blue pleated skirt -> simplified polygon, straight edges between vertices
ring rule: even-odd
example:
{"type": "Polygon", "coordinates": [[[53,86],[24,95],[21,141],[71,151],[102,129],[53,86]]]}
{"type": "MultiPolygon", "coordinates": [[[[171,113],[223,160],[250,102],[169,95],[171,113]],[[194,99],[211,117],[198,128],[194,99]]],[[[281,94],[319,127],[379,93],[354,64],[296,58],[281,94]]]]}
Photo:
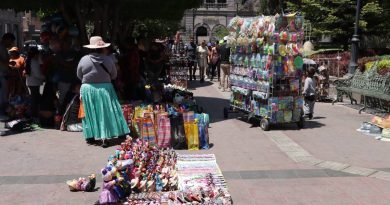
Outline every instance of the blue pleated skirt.
{"type": "Polygon", "coordinates": [[[121,107],[114,89],[111,83],[98,83],[94,84],[82,84],[80,92],[81,95],[85,113],[85,116],[82,121],[83,127],[83,134],[86,139],[92,138],[99,139],[108,139],[128,134],[130,133],[128,126],[124,118],[121,107]]]}

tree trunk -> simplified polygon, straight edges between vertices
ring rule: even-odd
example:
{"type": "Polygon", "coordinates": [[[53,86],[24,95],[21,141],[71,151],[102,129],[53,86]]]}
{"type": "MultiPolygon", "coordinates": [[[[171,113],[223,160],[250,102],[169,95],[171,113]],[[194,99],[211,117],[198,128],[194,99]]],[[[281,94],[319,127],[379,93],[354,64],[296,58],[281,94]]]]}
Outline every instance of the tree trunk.
{"type": "Polygon", "coordinates": [[[102,16],[103,10],[103,8],[101,8],[100,4],[95,4],[95,6],[93,8],[93,20],[94,28],[93,35],[103,36],[102,27],[102,20],[103,14],[102,16]]]}
{"type": "Polygon", "coordinates": [[[111,39],[113,43],[115,43],[119,44],[121,42],[117,42],[118,40],[120,41],[120,39],[118,39],[119,35],[120,20],[120,16],[119,14],[120,8],[119,4],[115,4],[113,11],[113,16],[114,16],[112,24],[111,33],[111,39]]]}
{"type": "MultiPolygon", "coordinates": [[[[103,10],[102,8],[103,13],[99,16],[101,16],[101,33],[103,38],[108,38],[110,37],[109,25],[111,19],[108,18],[108,16],[110,5],[109,7],[110,3],[109,1],[104,1],[103,10]]],[[[111,42],[111,39],[110,40],[111,42]]]]}
{"type": "Polygon", "coordinates": [[[68,8],[67,9],[65,0],[61,0],[60,3],[59,7],[62,15],[69,26],[70,25],[72,24],[72,20],[71,20],[68,8]]]}
{"type": "Polygon", "coordinates": [[[75,13],[77,17],[78,21],[77,20],[77,24],[79,31],[79,36],[81,44],[87,44],[88,42],[88,38],[86,28],[86,22],[84,17],[81,11],[81,5],[80,5],[82,1],[75,1],[75,13]]]}

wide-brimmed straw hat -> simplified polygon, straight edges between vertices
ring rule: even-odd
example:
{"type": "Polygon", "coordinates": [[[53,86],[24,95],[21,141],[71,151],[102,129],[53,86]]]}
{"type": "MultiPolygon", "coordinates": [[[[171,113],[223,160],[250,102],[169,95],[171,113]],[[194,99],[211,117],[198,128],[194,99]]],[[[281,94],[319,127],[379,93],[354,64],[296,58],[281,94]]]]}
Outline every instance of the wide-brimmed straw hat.
{"type": "Polygon", "coordinates": [[[102,38],[103,37],[97,36],[92,36],[90,39],[90,43],[91,44],[82,46],[88,48],[93,49],[104,48],[109,46],[112,44],[108,43],[105,43],[102,38]]]}

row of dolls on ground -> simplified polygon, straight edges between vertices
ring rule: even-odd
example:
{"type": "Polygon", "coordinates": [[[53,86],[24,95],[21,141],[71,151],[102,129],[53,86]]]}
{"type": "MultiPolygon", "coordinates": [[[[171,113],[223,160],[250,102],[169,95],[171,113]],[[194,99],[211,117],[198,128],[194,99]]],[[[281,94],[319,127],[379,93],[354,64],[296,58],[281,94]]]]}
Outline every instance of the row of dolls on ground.
{"type": "MultiPolygon", "coordinates": [[[[175,151],[170,149],[161,149],[139,139],[135,140],[128,136],[127,139],[118,147],[113,155],[109,156],[107,164],[101,171],[103,182],[101,192],[99,196],[99,201],[95,204],[120,204],[127,201],[127,197],[132,193],[139,193],[169,191],[173,191],[177,190],[178,184],[178,175],[176,169],[176,164],[177,156],[175,151]]],[[[71,191],[93,191],[96,181],[95,176],[91,175],[88,179],[82,178],[72,180],[67,182],[71,191]]]]}

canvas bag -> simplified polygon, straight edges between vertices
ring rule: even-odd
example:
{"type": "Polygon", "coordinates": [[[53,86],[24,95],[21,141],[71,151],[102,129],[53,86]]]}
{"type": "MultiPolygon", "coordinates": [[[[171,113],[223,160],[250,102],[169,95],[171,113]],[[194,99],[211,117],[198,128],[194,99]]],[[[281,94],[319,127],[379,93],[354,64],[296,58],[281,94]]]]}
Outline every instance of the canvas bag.
{"type": "Polygon", "coordinates": [[[185,133],[187,144],[188,151],[189,150],[199,150],[199,135],[198,124],[195,122],[187,122],[189,123],[184,123],[185,133]]]}
{"type": "Polygon", "coordinates": [[[209,149],[209,138],[208,129],[208,125],[204,123],[198,123],[199,138],[200,144],[200,149],[209,149]]]}
{"type": "Polygon", "coordinates": [[[171,129],[171,146],[175,149],[182,149],[186,148],[186,139],[185,134],[184,123],[182,115],[178,113],[178,115],[173,115],[170,117],[171,129]]]}
{"type": "Polygon", "coordinates": [[[141,135],[142,139],[144,142],[148,142],[151,144],[156,144],[156,134],[154,128],[153,122],[151,118],[149,117],[142,119],[142,124],[141,135]]]}
{"type": "Polygon", "coordinates": [[[167,115],[160,115],[162,116],[158,117],[158,130],[157,143],[160,148],[169,148],[171,144],[171,124],[170,120],[167,115]]]}
{"type": "Polygon", "coordinates": [[[183,115],[183,119],[185,123],[190,122],[194,122],[195,118],[195,115],[193,111],[188,111],[190,112],[184,112],[183,115]]]}
{"type": "Polygon", "coordinates": [[[210,122],[209,118],[209,114],[203,113],[199,114],[195,114],[195,119],[197,119],[199,123],[202,123],[208,126],[207,127],[209,126],[209,120],[210,122]]]}

